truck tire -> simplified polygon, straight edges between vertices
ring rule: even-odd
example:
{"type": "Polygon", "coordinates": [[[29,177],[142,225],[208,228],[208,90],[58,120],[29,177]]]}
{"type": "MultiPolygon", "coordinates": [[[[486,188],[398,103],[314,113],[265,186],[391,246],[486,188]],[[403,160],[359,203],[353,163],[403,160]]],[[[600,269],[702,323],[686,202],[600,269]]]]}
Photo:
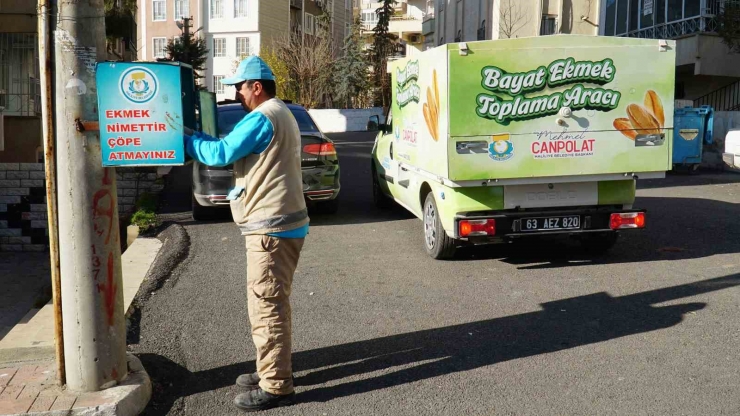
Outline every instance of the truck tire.
{"type": "Polygon", "coordinates": [[[376,170],[374,164],[373,165],[371,171],[372,178],[372,182],[373,202],[376,207],[380,209],[385,209],[390,207],[391,200],[384,194],[380,186],[376,170]]]}
{"type": "Polygon", "coordinates": [[[424,245],[427,253],[430,257],[440,260],[455,258],[456,246],[455,240],[447,236],[446,232],[442,226],[433,193],[429,192],[426,197],[423,209],[424,245]]]}
{"type": "Polygon", "coordinates": [[[581,239],[581,243],[585,251],[590,254],[599,255],[605,254],[607,252],[614,246],[618,239],[618,232],[611,232],[592,234],[586,236],[581,239]]]}

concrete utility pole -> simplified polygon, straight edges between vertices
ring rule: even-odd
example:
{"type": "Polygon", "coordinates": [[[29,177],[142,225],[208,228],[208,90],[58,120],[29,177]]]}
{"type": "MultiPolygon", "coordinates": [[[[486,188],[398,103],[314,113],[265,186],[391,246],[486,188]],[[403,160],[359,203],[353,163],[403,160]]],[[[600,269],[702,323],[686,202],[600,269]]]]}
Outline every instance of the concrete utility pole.
{"type": "Polygon", "coordinates": [[[115,169],[102,167],[100,140],[97,130],[84,131],[84,121],[98,121],[95,72],[95,62],[105,60],[104,0],[57,0],[54,52],[55,82],[55,116],[57,140],[58,207],[60,249],[60,263],[65,365],[67,387],[76,391],[95,391],[114,386],[127,376],[125,328],[123,309],[121,258],[115,169]]]}

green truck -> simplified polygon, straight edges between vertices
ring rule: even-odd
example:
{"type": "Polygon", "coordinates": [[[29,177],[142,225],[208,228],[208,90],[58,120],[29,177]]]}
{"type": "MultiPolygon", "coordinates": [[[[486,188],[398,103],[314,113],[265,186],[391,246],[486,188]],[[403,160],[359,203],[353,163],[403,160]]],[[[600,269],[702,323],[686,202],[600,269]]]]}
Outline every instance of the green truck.
{"type": "Polygon", "coordinates": [[[645,211],[634,207],[636,179],[661,178],[671,169],[675,58],[675,41],[563,35],[555,36],[447,44],[404,59],[388,62],[392,81],[392,104],[384,122],[371,118],[367,129],[379,131],[373,148],[372,169],[374,200],[380,207],[394,200],[422,220],[426,251],[435,259],[451,258],[461,245],[499,243],[521,238],[555,234],[569,235],[583,242],[587,249],[602,253],[613,246],[620,230],[645,228],[645,211]]]}

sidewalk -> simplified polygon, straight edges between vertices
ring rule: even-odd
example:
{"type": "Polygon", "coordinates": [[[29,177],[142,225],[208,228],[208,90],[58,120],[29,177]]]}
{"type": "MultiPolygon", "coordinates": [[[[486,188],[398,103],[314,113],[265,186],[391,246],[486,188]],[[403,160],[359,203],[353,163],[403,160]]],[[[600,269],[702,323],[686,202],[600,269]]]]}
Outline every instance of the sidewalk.
{"type": "MultiPolygon", "coordinates": [[[[0,287],[8,286],[12,293],[4,293],[0,297],[1,324],[7,326],[14,325],[0,341],[0,415],[21,414],[40,411],[48,415],[102,414],[107,415],[133,415],[131,409],[143,408],[151,393],[149,378],[136,357],[128,356],[129,376],[121,385],[100,392],[79,394],[68,392],[56,386],[54,340],[53,306],[50,302],[40,308],[33,308],[35,299],[32,290],[50,281],[48,253],[13,253],[11,257],[0,254],[0,287]],[[39,254],[34,257],[25,254],[39,254]]],[[[162,242],[155,238],[138,238],[122,255],[124,309],[127,311],[162,246],[162,242]]]]}
{"type": "Polygon", "coordinates": [[[4,338],[11,329],[35,306],[41,306],[34,304],[39,300],[49,299],[51,294],[51,282],[49,266],[49,253],[27,252],[0,252],[0,285],[3,289],[0,293],[0,341],[4,338]]]}

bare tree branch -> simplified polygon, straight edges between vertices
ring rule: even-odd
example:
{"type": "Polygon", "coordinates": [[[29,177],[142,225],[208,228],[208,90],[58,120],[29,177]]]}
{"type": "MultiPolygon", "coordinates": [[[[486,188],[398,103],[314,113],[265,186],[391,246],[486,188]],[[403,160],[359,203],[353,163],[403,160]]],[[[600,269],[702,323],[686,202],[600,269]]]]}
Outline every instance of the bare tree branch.
{"type": "Polygon", "coordinates": [[[516,35],[517,32],[525,26],[530,23],[531,19],[530,13],[520,0],[501,0],[500,5],[500,32],[503,37],[507,38],[511,38],[516,35]]]}

